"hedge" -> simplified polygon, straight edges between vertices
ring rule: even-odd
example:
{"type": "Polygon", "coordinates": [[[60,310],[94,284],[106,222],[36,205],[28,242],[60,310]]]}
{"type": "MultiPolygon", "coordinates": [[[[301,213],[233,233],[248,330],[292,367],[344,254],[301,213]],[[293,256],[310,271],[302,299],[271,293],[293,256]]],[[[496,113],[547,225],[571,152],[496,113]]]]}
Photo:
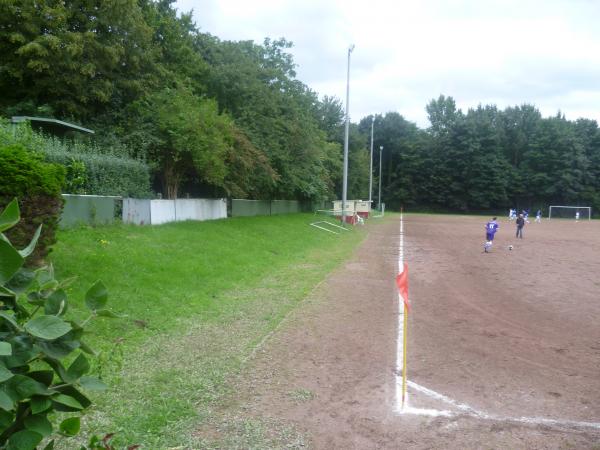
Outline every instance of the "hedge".
{"type": "Polygon", "coordinates": [[[152,197],[149,166],[143,161],[130,156],[125,148],[102,148],[86,142],[71,142],[48,136],[33,131],[27,123],[12,125],[5,119],[0,119],[0,146],[4,145],[19,144],[31,151],[43,154],[46,161],[60,164],[66,168],[66,180],[64,193],[100,195],[112,195],[139,198],[147,198],[152,197]]]}
{"type": "Polygon", "coordinates": [[[67,168],[67,186],[74,187],[67,193],[74,194],[113,195],[126,197],[141,198],[153,197],[150,190],[150,175],[147,165],[139,161],[111,155],[75,153],[63,149],[51,148],[46,148],[44,152],[47,161],[63,165],[67,168]]]}
{"type": "Polygon", "coordinates": [[[42,155],[28,151],[23,145],[14,144],[0,147],[0,210],[4,209],[14,198],[18,198],[22,219],[20,223],[5,233],[14,245],[20,248],[27,246],[39,225],[43,224],[42,232],[35,250],[28,261],[34,265],[41,265],[49,252],[51,247],[56,241],[56,230],[63,204],[61,193],[65,177],[65,168],[59,165],[44,162],[42,155]]]}

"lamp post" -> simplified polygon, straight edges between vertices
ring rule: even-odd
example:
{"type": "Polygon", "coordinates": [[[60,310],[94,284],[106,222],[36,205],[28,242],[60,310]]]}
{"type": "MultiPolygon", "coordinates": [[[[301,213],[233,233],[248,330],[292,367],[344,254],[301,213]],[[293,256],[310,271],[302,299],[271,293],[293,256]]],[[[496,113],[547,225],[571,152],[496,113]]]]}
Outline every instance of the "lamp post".
{"type": "Polygon", "coordinates": [[[370,154],[370,165],[369,192],[369,209],[373,208],[372,207],[372,184],[373,162],[373,146],[374,126],[375,116],[373,116],[372,119],[371,133],[370,154]]]}
{"type": "Polygon", "coordinates": [[[348,169],[348,152],[349,130],[349,88],[350,66],[350,59],[351,53],[354,49],[354,45],[352,45],[348,48],[347,61],[347,79],[346,102],[345,132],[344,143],[344,154],[343,177],[342,209],[342,224],[346,222],[347,185],[348,169]]]}
{"type": "Polygon", "coordinates": [[[383,146],[380,146],[380,157],[379,180],[379,188],[378,201],[379,205],[378,205],[380,212],[381,210],[381,185],[382,165],[382,158],[383,146]]]}

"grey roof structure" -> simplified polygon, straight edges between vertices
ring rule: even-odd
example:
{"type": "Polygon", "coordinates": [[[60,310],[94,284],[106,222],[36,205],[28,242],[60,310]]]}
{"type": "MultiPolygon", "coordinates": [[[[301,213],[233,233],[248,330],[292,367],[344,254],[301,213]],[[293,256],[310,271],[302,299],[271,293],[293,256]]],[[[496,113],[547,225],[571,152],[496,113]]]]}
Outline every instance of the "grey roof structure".
{"type": "Polygon", "coordinates": [[[55,119],[27,116],[13,116],[10,121],[14,124],[20,123],[28,121],[37,128],[40,128],[55,135],[62,136],[68,132],[79,132],[89,134],[94,134],[94,131],[89,129],[66,122],[55,119]]]}

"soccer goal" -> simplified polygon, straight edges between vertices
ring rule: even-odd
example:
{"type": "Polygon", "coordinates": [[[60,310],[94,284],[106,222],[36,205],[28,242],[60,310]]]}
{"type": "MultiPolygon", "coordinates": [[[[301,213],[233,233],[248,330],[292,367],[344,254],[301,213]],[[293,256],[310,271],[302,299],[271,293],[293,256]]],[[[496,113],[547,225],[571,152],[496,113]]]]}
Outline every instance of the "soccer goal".
{"type": "Polygon", "coordinates": [[[564,218],[580,220],[591,220],[591,207],[583,206],[549,206],[549,212],[548,219],[555,218],[564,218]]]}

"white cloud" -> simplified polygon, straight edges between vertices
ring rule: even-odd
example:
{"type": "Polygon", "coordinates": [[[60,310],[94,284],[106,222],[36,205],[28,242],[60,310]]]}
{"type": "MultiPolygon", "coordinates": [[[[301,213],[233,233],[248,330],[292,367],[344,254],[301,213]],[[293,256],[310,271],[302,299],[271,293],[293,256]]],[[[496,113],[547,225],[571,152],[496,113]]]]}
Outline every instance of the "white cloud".
{"type": "Polygon", "coordinates": [[[600,94],[600,60],[594,56],[600,45],[600,27],[596,26],[600,13],[600,3],[593,0],[418,0],[324,1],[258,0],[251,2],[236,0],[178,0],[177,7],[182,11],[195,10],[194,17],[199,28],[222,39],[262,41],[264,37],[283,37],[294,42],[293,54],[298,67],[298,78],[322,95],[333,95],[345,100],[347,46],[352,43],[357,46],[352,55],[350,112],[353,122],[368,114],[397,111],[407,119],[427,127],[425,105],[440,94],[453,96],[462,110],[480,104],[494,103],[501,107],[533,102],[546,115],[554,115],[559,109],[570,119],[585,117],[600,120],[600,110],[596,107],[600,94]]]}

